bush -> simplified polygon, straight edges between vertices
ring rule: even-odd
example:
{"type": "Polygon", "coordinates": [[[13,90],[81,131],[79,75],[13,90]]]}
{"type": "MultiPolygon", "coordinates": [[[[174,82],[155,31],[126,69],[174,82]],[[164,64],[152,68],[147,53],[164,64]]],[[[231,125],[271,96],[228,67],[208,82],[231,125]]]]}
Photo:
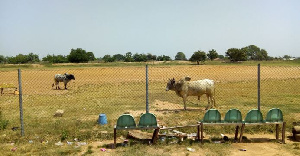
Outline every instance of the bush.
{"type": "Polygon", "coordinates": [[[2,130],[6,129],[6,128],[8,125],[8,120],[4,120],[2,117],[2,113],[0,110],[0,130],[2,130]]]}
{"type": "Polygon", "coordinates": [[[67,130],[63,130],[61,136],[61,141],[62,141],[66,140],[69,136],[69,132],[67,130]]]}

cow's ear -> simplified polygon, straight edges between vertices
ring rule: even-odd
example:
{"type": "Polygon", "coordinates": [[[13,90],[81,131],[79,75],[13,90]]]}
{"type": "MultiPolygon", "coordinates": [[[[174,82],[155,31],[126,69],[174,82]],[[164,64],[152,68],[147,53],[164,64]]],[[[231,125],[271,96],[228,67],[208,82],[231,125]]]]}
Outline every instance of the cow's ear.
{"type": "Polygon", "coordinates": [[[188,76],[186,76],[185,79],[186,81],[190,81],[192,79],[188,76]]]}
{"type": "Polygon", "coordinates": [[[172,83],[175,83],[175,78],[173,78],[172,81],[172,83]]]}

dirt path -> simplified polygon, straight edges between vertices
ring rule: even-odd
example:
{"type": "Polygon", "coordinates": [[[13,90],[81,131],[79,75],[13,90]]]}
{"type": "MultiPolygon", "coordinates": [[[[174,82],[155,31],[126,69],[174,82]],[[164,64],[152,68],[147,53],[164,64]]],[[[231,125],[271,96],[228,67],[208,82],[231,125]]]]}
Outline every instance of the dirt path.
{"type": "MultiPolygon", "coordinates": [[[[206,143],[203,145],[195,143],[191,147],[194,151],[187,151],[187,145],[183,144],[182,145],[178,144],[164,145],[159,146],[143,145],[143,150],[151,155],[175,155],[173,156],[182,155],[188,155],[192,156],[201,155],[224,155],[237,156],[244,155],[242,156],[267,155],[277,155],[292,156],[296,153],[288,150],[285,146],[292,146],[295,142],[288,139],[286,140],[286,144],[282,144],[274,140],[274,135],[270,134],[264,134],[252,135],[246,134],[249,143],[241,143],[221,144],[223,143],[217,145],[213,143],[206,143]],[[224,153],[219,153],[215,148],[222,148],[224,151],[224,153]]],[[[107,140],[105,141],[92,142],[88,144],[93,151],[92,155],[119,155],[127,151],[135,151],[131,149],[134,148],[135,144],[131,147],[119,147],[116,149],[103,148],[113,143],[113,140],[107,140]],[[105,151],[101,150],[105,149],[105,151]]],[[[84,154],[87,150],[87,145],[82,151],[80,155],[84,154]]],[[[118,138],[117,143],[121,143],[122,139],[118,138]]],[[[132,155],[136,155],[133,152],[132,155]]],[[[228,135],[232,138],[233,136],[228,135]]]]}

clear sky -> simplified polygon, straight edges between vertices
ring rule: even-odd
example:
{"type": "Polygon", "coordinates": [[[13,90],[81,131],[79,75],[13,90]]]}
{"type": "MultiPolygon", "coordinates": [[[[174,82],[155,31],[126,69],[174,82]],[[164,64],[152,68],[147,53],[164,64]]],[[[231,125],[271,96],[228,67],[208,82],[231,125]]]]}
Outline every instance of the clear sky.
{"type": "Polygon", "coordinates": [[[178,52],[185,52],[187,59],[197,50],[207,51],[214,49],[223,56],[228,48],[240,48],[250,45],[255,45],[267,51],[269,56],[277,57],[287,55],[300,57],[300,0],[0,0],[0,55],[9,56],[15,56],[19,54],[27,54],[31,52],[39,55],[40,59],[48,54],[61,55],[68,55],[71,49],[81,48],[89,52],[93,52],[97,58],[105,55],[124,54],[128,52],[143,54],[168,55],[173,59],[178,52]]]}

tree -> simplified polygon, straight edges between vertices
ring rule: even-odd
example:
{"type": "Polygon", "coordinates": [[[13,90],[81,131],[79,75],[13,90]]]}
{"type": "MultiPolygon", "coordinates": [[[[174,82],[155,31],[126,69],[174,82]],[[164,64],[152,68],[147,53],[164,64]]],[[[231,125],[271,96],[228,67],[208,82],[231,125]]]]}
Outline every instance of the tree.
{"type": "Polygon", "coordinates": [[[14,64],[18,64],[18,63],[22,64],[30,62],[30,63],[39,62],[40,60],[39,61],[39,56],[35,54],[31,53],[30,53],[27,55],[19,54],[14,57],[7,57],[3,60],[5,60],[9,63],[14,64]]]}
{"type": "Polygon", "coordinates": [[[217,54],[216,50],[213,49],[209,51],[207,55],[207,56],[211,61],[217,58],[218,58],[218,52],[217,54]]]}
{"type": "Polygon", "coordinates": [[[42,61],[47,62],[53,63],[53,56],[48,54],[47,56],[42,58],[42,61]]]}
{"type": "Polygon", "coordinates": [[[16,64],[16,60],[15,57],[6,57],[5,60],[7,60],[7,63],[10,64],[16,64]]]}
{"type": "Polygon", "coordinates": [[[267,51],[265,49],[261,49],[259,53],[257,53],[257,59],[260,60],[269,60],[269,57],[267,51]]]}
{"type": "Polygon", "coordinates": [[[154,60],[156,60],[157,56],[155,55],[151,55],[153,54],[149,53],[145,56],[147,57],[147,61],[154,60]]]}
{"type": "Polygon", "coordinates": [[[262,49],[261,49],[255,45],[250,45],[246,47],[241,48],[243,49],[242,50],[246,51],[246,52],[248,59],[253,60],[267,60],[268,58],[268,54],[266,50],[262,49]]]}
{"type": "Polygon", "coordinates": [[[58,56],[54,56],[53,59],[53,63],[68,63],[69,62],[66,56],[62,55],[56,55],[58,56]]]}
{"type": "Polygon", "coordinates": [[[67,57],[62,55],[56,55],[58,56],[54,55],[49,55],[49,53],[46,57],[42,58],[42,61],[46,61],[50,63],[68,63],[69,62],[67,57]]]}
{"type": "Polygon", "coordinates": [[[283,58],[284,60],[288,60],[292,57],[288,55],[284,55],[283,58]]]}
{"type": "Polygon", "coordinates": [[[5,58],[9,64],[23,64],[28,62],[28,59],[27,55],[19,54],[14,57],[7,57],[5,58]]]}
{"type": "Polygon", "coordinates": [[[32,62],[32,63],[41,61],[39,60],[39,56],[37,54],[29,53],[27,57],[28,58],[28,62],[32,62]]]}
{"type": "Polygon", "coordinates": [[[69,55],[67,57],[69,61],[69,62],[76,63],[88,62],[89,59],[87,54],[86,51],[80,48],[76,48],[78,49],[71,49],[71,51],[69,55]]]}
{"type": "Polygon", "coordinates": [[[93,53],[94,52],[87,52],[86,55],[87,53],[88,61],[94,61],[96,59],[93,53]]]}
{"type": "Polygon", "coordinates": [[[0,63],[2,63],[6,62],[6,60],[4,56],[2,55],[0,55],[0,63]]]}
{"type": "Polygon", "coordinates": [[[28,62],[28,56],[27,55],[19,54],[15,57],[15,64],[19,64],[17,63],[23,64],[28,62]]]}
{"type": "Polygon", "coordinates": [[[125,57],[121,54],[117,54],[113,55],[114,60],[117,61],[124,61],[125,59],[125,57]]]}
{"type": "Polygon", "coordinates": [[[199,51],[195,52],[194,53],[189,60],[192,61],[196,61],[199,66],[200,62],[204,62],[205,61],[207,57],[205,52],[203,51],[197,50],[199,51]]]}
{"type": "Polygon", "coordinates": [[[169,56],[163,55],[161,56],[159,56],[155,59],[158,61],[171,61],[171,58],[169,56]]]}
{"type": "Polygon", "coordinates": [[[156,60],[157,58],[157,56],[156,55],[152,55],[152,59],[150,60],[156,60]]]}
{"type": "Polygon", "coordinates": [[[220,59],[224,59],[225,58],[224,55],[218,55],[219,60],[220,59]]]}
{"type": "Polygon", "coordinates": [[[227,55],[229,59],[234,62],[239,61],[243,61],[247,60],[247,55],[245,49],[231,48],[227,50],[226,55],[226,57],[227,55]]]}
{"type": "Polygon", "coordinates": [[[112,57],[110,56],[112,55],[106,55],[101,59],[105,62],[114,62],[116,60],[112,57]]]}
{"type": "Polygon", "coordinates": [[[132,57],[132,53],[131,52],[127,52],[125,55],[125,60],[123,61],[128,62],[133,62],[134,61],[132,57]]]}
{"type": "Polygon", "coordinates": [[[267,60],[274,60],[276,58],[269,56],[268,56],[267,60]]]}
{"type": "Polygon", "coordinates": [[[175,60],[187,60],[185,54],[182,52],[178,52],[175,57],[175,60]]]}
{"type": "Polygon", "coordinates": [[[133,60],[136,62],[146,62],[147,60],[147,56],[144,54],[139,54],[137,53],[133,55],[133,60]]]}

